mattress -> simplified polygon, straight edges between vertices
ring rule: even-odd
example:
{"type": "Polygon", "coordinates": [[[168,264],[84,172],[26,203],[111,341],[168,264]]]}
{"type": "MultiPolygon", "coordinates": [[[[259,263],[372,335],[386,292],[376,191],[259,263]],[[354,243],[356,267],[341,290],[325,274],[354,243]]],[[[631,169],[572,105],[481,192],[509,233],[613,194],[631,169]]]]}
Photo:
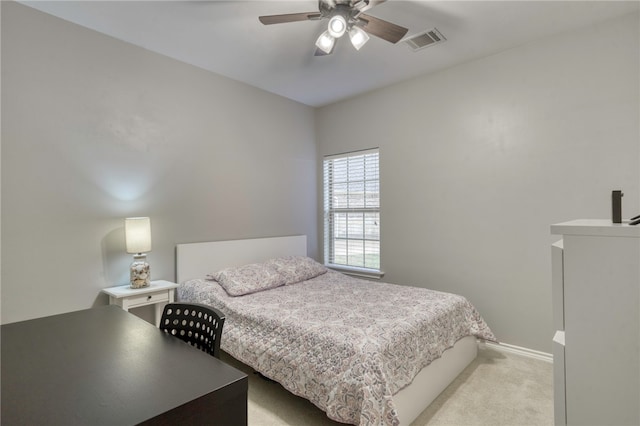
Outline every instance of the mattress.
{"type": "Polygon", "coordinates": [[[208,304],[222,311],[226,317],[221,344],[224,351],[268,377],[278,382],[291,392],[307,399],[324,411],[330,419],[345,423],[369,425],[380,424],[396,425],[399,421],[393,401],[393,395],[411,383],[416,374],[466,335],[495,342],[495,337],[476,309],[462,296],[428,289],[362,280],[331,270],[311,279],[239,296],[230,296],[218,282],[205,279],[188,280],[178,288],[179,301],[208,304]]]}

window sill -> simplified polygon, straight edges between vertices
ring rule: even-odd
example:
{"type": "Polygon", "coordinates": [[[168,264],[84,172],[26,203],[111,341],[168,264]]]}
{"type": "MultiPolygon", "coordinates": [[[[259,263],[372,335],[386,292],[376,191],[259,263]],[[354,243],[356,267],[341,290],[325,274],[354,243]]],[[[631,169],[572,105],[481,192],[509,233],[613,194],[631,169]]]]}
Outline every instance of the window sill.
{"type": "Polygon", "coordinates": [[[379,280],[384,276],[384,272],[379,270],[370,269],[331,264],[326,264],[325,266],[333,270],[349,275],[353,276],[379,280]]]}

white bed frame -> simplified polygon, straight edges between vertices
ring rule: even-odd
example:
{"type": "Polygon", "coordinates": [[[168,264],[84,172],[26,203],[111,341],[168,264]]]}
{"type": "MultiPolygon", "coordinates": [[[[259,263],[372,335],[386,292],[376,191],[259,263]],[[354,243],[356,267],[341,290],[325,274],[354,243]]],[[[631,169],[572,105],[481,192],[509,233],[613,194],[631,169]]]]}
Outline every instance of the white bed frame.
{"type": "MultiPolygon", "coordinates": [[[[208,274],[224,268],[265,261],[270,258],[289,255],[307,255],[307,243],[305,234],[297,236],[264,238],[183,244],[178,244],[176,250],[176,260],[177,282],[181,283],[190,279],[203,278],[208,274]]],[[[440,357],[418,373],[411,384],[398,392],[393,397],[401,425],[408,425],[420,415],[433,401],[477,356],[477,343],[475,337],[469,336],[460,340],[440,357]]]]}

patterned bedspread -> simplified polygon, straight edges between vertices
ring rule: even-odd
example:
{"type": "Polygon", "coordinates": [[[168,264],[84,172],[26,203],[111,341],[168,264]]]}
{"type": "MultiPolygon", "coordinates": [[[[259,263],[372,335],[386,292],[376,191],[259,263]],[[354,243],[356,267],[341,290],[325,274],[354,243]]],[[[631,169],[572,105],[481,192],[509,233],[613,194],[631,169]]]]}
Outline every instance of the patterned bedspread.
{"type": "Polygon", "coordinates": [[[417,373],[463,337],[471,335],[495,342],[495,337],[474,307],[462,296],[419,288],[361,280],[334,271],[330,271],[313,279],[238,297],[230,297],[216,281],[192,280],[182,284],[178,293],[180,301],[203,303],[220,309],[226,315],[221,348],[232,356],[280,383],[291,392],[307,399],[326,412],[330,418],[340,422],[365,425],[398,425],[398,419],[391,396],[410,383],[417,373]]]}

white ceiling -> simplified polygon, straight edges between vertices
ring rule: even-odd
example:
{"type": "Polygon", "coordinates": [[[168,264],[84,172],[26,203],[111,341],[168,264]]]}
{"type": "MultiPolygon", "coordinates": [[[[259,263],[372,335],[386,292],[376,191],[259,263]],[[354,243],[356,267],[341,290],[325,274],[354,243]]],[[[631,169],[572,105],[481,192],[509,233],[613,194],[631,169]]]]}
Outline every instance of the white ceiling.
{"type": "Polygon", "coordinates": [[[260,15],[318,11],[318,1],[277,1],[265,0],[243,1],[22,1],[21,3],[100,32],[176,59],[312,106],[322,106],[397,82],[499,52],[537,39],[640,10],[640,1],[464,1],[390,0],[368,11],[372,15],[408,28],[407,38],[435,27],[447,38],[446,42],[414,52],[403,42],[394,45],[374,36],[359,52],[353,48],[347,38],[339,40],[332,56],[313,57],[315,40],[326,27],[326,21],[307,21],[264,26],[257,20],[260,15]]]}

